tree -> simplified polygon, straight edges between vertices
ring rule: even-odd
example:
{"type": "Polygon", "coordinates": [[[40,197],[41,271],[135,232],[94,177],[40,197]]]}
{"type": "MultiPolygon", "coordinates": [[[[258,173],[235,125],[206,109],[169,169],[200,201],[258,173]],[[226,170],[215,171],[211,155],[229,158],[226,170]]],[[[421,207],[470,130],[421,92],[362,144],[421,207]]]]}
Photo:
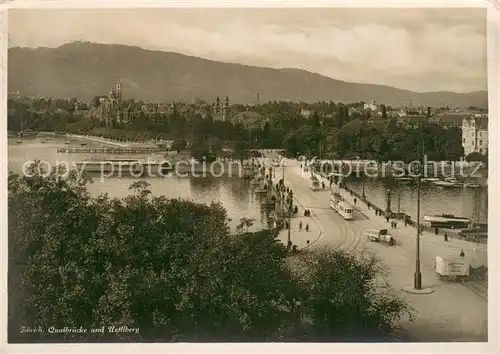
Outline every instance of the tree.
{"type": "Polygon", "coordinates": [[[173,142],[171,149],[175,151],[179,152],[182,150],[186,149],[187,145],[186,141],[181,139],[178,139],[173,142]]]}
{"type": "Polygon", "coordinates": [[[309,341],[354,341],[364,338],[388,338],[393,334],[393,330],[403,316],[409,316],[411,321],[414,317],[414,310],[403,301],[396,297],[388,285],[385,270],[377,260],[372,256],[364,254],[360,257],[342,251],[325,248],[314,252],[310,252],[296,258],[294,267],[295,273],[299,280],[303,294],[306,294],[301,305],[303,314],[310,319],[311,326],[302,332],[309,341]]]}
{"type": "Polygon", "coordinates": [[[245,228],[245,232],[249,233],[248,232],[249,228],[252,227],[255,221],[255,219],[251,218],[253,219],[242,217],[244,218],[241,218],[239,223],[236,228],[241,234],[245,228]]]}
{"type": "Polygon", "coordinates": [[[387,109],[385,105],[381,105],[381,108],[382,118],[387,119],[387,109]]]}
{"type": "MultiPolygon", "coordinates": [[[[105,195],[91,197],[86,188],[87,178],[79,179],[74,171],[63,179],[54,169],[48,177],[40,176],[34,164],[28,171],[33,177],[8,175],[9,247],[8,297],[9,301],[9,342],[26,340],[19,332],[19,326],[91,329],[105,326],[125,326],[139,329],[138,333],[75,333],[58,334],[36,333],[29,338],[36,342],[59,341],[161,341],[240,341],[335,340],[389,336],[400,318],[411,309],[388,292],[381,293],[374,281],[380,276],[378,263],[368,258],[360,258],[338,251],[303,254],[291,259],[286,249],[277,238],[277,231],[266,230],[231,235],[226,210],[219,204],[204,205],[182,200],[152,196],[147,183],[139,181],[130,187],[131,195],[121,199],[112,199],[105,195]]],[[[251,220],[242,220],[244,225],[250,225],[251,220]]]]}
{"type": "MultiPolygon", "coordinates": [[[[74,173],[64,181],[52,174],[49,178],[9,176],[10,273],[10,300],[21,299],[12,305],[19,325],[98,328],[104,325],[126,325],[130,328],[140,328],[140,334],[86,334],[54,335],[40,334],[38,340],[122,340],[173,341],[272,340],[289,321],[290,305],[294,300],[292,279],[285,266],[284,247],[267,231],[241,238],[230,237],[226,212],[219,204],[205,205],[163,197],[151,197],[145,183],[134,184],[131,189],[134,194],[120,200],[107,197],[90,198],[82,182],[78,182],[74,173]]],[[[11,320],[11,336],[20,331],[11,320]]]]}
{"type": "Polygon", "coordinates": [[[488,162],[488,155],[484,155],[480,153],[476,152],[471,152],[473,153],[468,154],[465,159],[469,162],[481,162],[487,164],[488,162]]]}

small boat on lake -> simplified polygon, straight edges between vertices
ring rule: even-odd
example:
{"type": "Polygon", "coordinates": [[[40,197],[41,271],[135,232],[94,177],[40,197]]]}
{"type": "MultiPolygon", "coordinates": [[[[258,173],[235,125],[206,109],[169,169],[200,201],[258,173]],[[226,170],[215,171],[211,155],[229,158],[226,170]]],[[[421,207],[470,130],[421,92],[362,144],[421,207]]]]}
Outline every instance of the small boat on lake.
{"type": "Polygon", "coordinates": [[[462,184],[458,182],[459,181],[455,178],[453,177],[449,177],[442,181],[441,180],[439,181],[434,182],[431,184],[441,187],[448,188],[452,188],[461,187],[462,184]]]}
{"type": "Polygon", "coordinates": [[[481,185],[473,183],[466,183],[465,182],[464,187],[469,188],[480,188],[481,186],[481,185]]]}
{"type": "Polygon", "coordinates": [[[410,177],[406,177],[402,176],[404,177],[396,177],[395,180],[396,180],[398,184],[408,184],[412,182],[412,178],[410,177]]]}
{"type": "Polygon", "coordinates": [[[422,183],[430,183],[439,182],[440,180],[439,178],[435,178],[429,177],[431,178],[423,178],[419,181],[422,183]]]}

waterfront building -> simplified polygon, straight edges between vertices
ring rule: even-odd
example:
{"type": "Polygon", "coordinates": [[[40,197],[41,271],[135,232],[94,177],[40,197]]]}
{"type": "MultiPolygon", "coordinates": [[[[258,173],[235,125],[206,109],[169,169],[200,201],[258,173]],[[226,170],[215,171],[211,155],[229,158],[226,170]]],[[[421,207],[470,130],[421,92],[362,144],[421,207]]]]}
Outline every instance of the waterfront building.
{"type": "Polygon", "coordinates": [[[302,118],[306,118],[306,119],[310,117],[312,115],[312,111],[308,109],[302,108],[300,114],[300,115],[302,118]]]}
{"type": "Polygon", "coordinates": [[[372,111],[376,111],[378,107],[377,106],[375,101],[371,101],[371,103],[366,103],[363,105],[363,109],[366,110],[372,111]]]}
{"type": "Polygon", "coordinates": [[[475,116],[470,116],[462,120],[462,145],[464,148],[464,152],[465,156],[466,156],[473,152],[477,152],[484,155],[488,153],[488,118],[481,115],[478,116],[474,115],[475,116]]]}

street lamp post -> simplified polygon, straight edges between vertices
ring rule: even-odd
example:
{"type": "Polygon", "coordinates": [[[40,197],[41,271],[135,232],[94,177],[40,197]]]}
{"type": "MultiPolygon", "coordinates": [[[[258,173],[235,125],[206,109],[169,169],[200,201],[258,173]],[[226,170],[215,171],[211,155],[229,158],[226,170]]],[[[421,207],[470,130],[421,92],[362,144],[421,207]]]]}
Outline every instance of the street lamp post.
{"type": "Polygon", "coordinates": [[[480,197],[479,190],[477,190],[476,195],[476,201],[477,199],[476,206],[477,210],[476,215],[476,243],[479,244],[479,233],[480,229],[479,224],[480,203],[480,197]]]}
{"type": "Polygon", "coordinates": [[[400,208],[401,196],[400,183],[398,180],[397,184],[398,188],[398,219],[400,219],[400,208]]]}
{"type": "Polygon", "coordinates": [[[293,205],[293,191],[290,190],[289,197],[288,216],[288,232],[287,243],[287,247],[291,247],[291,210],[293,205]],[[288,246],[289,244],[290,246],[288,246]]]}
{"type": "Polygon", "coordinates": [[[421,146],[419,140],[418,149],[418,161],[419,161],[417,177],[417,226],[416,249],[416,260],[414,278],[414,288],[418,290],[422,289],[422,279],[420,263],[420,183],[421,165],[420,167],[421,159],[421,146]]]}

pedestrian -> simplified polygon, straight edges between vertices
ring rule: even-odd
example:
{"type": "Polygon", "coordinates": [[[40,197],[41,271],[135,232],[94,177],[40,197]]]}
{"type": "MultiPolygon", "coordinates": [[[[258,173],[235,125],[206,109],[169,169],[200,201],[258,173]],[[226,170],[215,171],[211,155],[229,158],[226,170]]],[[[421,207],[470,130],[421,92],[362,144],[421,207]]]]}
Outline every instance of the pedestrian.
{"type": "Polygon", "coordinates": [[[389,222],[389,218],[390,217],[386,216],[386,221],[389,222]]]}
{"type": "Polygon", "coordinates": [[[355,197],[354,200],[353,200],[355,205],[356,205],[357,199],[355,197]]]}
{"type": "Polygon", "coordinates": [[[306,232],[309,232],[309,224],[307,223],[305,227],[306,232]]]}
{"type": "Polygon", "coordinates": [[[397,227],[397,223],[399,222],[395,221],[394,223],[394,227],[396,230],[397,227]]]}
{"type": "Polygon", "coordinates": [[[322,183],[322,189],[325,189],[325,184],[323,180],[322,183]]]}
{"type": "Polygon", "coordinates": [[[460,257],[465,257],[465,254],[463,250],[461,250],[460,255],[460,257]]]}
{"type": "Polygon", "coordinates": [[[299,233],[302,229],[302,227],[303,225],[301,220],[299,223],[299,233]]]}
{"type": "Polygon", "coordinates": [[[447,242],[448,242],[448,236],[446,232],[444,234],[444,241],[447,242]]]}

